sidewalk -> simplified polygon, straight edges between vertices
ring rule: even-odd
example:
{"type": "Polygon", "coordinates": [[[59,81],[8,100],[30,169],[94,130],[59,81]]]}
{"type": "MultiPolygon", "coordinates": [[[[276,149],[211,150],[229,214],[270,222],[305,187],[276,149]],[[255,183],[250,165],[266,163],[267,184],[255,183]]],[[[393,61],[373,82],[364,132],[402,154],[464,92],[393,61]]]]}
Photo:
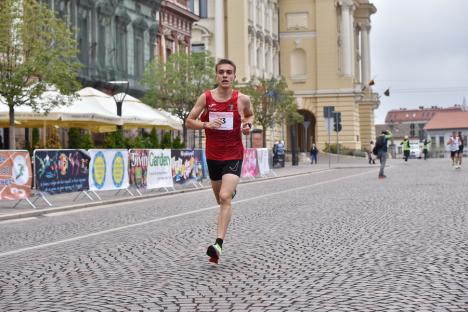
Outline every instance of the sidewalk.
{"type": "MultiPolygon", "coordinates": [[[[141,196],[131,189],[134,196],[123,190],[119,191],[105,191],[97,192],[101,200],[97,199],[94,194],[88,193],[94,200],[89,199],[84,193],[77,192],[52,195],[47,195],[46,198],[52,204],[51,208],[42,198],[35,196],[30,199],[37,208],[35,209],[26,201],[0,201],[0,221],[5,220],[22,218],[39,216],[46,213],[63,211],[91,207],[127,201],[142,198],[148,198],[180,193],[189,192],[210,188],[209,180],[205,180],[202,187],[195,188],[194,186],[176,186],[176,190],[167,192],[162,190],[153,190],[143,191],[141,196]]],[[[312,165],[308,163],[301,163],[297,166],[292,166],[289,161],[284,168],[274,168],[272,173],[264,177],[258,177],[254,179],[242,178],[240,183],[250,183],[256,181],[281,177],[299,175],[319,171],[352,167],[374,168],[378,169],[377,165],[368,165],[366,158],[353,157],[340,155],[338,164],[335,154],[331,156],[330,168],[329,163],[328,155],[321,154],[317,165],[312,165]]]]}

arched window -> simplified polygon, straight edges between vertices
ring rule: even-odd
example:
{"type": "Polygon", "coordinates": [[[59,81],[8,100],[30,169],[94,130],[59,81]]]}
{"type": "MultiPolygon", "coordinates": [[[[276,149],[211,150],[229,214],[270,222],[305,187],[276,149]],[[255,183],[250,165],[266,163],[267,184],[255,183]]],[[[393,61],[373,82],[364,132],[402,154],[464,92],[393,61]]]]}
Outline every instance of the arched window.
{"type": "Polygon", "coordinates": [[[307,71],[307,69],[306,54],[304,50],[300,48],[295,48],[290,55],[290,70],[291,78],[301,79],[305,78],[307,71]]]}

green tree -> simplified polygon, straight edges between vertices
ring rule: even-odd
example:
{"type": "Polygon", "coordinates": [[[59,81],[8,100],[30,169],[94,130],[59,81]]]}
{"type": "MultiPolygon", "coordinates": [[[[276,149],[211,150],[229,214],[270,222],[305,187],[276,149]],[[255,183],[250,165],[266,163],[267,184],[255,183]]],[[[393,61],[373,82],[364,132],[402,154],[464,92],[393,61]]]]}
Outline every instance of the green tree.
{"type": "Polygon", "coordinates": [[[76,149],[80,147],[79,146],[81,141],[81,130],[78,128],[70,128],[68,132],[68,134],[69,142],[68,147],[72,149],[76,149]]]}
{"type": "Polygon", "coordinates": [[[150,148],[157,148],[159,147],[159,143],[158,139],[157,132],[156,128],[152,128],[152,129],[149,136],[150,148]]]}
{"type": "Polygon", "coordinates": [[[39,129],[37,128],[33,128],[32,131],[32,140],[31,147],[33,150],[39,148],[40,140],[40,136],[39,129]]]}
{"type": "Polygon", "coordinates": [[[303,121],[302,115],[298,113],[293,92],[289,90],[286,82],[284,78],[278,79],[274,78],[268,79],[261,79],[252,77],[245,87],[240,88],[241,92],[250,96],[255,116],[255,123],[262,127],[263,143],[264,147],[266,147],[266,130],[274,124],[289,124],[303,121]]]}
{"type": "Polygon", "coordinates": [[[172,146],[171,133],[169,132],[165,132],[162,139],[160,146],[160,148],[164,149],[169,148],[173,147],[172,146]]]}
{"type": "Polygon", "coordinates": [[[60,19],[56,17],[54,12],[35,0],[2,0],[0,4],[0,95],[4,97],[9,108],[9,140],[11,149],[16,148],[15,135],[15,124],[14,107],[24,105],[31,106],[34,111],[42,110],[45,114],[56,105],[65,104],[69,98],[65,95],[70,95],[79,88],[79,83],[76,77],[80,65],[76,57],[77,53],[76,42],[69,27],[60,19]],[[39,101],[40,96],[52,85],[64,96],[49,101],[39,101]]]}
{"type": "Polygon", "coordinates": [[[157,108],[161,108],[170,112],[174,115],[180,118],[183,122],[183,138],[185,143],[187,140],[187,129],[185,126],[185,122],[191,110],[197,99],[204,91],[213,87],[215,80],[214,58],[210,56],[208,52],[200,52],[191,54],[181,53],[175,53],[170,56],[166,63],[158,59],[156,59],[148,65],[143,76],[142,83],[150,88],[144,97],[143,101],[157,108]]]}
{"type": "Polygon", "coordinates": [[[172,148],[177,149],[181,149],[185,148],[185,145],[181,140],[180,136],[177,136],[172,143],[172,148]]]}
{"type": "Polygon", "coordinates": [[[84,149],[91,149],[95,147],[95,146],[91,133],[88,131],[86,131],[82,136],[81,140],[79,144],[79,148],[84,149]]]}

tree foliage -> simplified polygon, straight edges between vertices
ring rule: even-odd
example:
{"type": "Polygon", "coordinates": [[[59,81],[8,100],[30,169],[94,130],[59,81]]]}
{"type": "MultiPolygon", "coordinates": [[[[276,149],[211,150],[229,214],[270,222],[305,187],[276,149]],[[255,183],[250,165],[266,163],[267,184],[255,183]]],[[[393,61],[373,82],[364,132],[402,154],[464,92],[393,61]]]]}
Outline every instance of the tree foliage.
{"type": "Polygon", "coordinates": [[[40,96],[52,85],[63,95],[70,95],[79,88],[79,83],[76,77],[80,65],[76,57],[77,53],[76,44],[70,29],[61,19],[57,18],[52,10],[34,0],[1,0],[0,5],[0,94],[9,106],[10,148],[15,149],[15,126],[14,107],[24,105],[31,106],[34,111],[40,111],[46,113],[53,107],[64,103],[66,97],[59,97],[51,101],[41,101],[40,96]]]}
{"type": "Polygon", "coordinates": [[[298,113],[293,92],[288,89],[287,83],[284,78],[276,79],[277,78],[263,79],[252,77],[245,87],[240,88],[241,92],[250,96],[255,116],[255,123],[262,126],[263,142],[265,148],[266,144],[266,129],[275,124],[288,124],[303,121],[303,117],[298,113]]]}
{"type": "Polygon", "coordinates": [[[204,91],[213,87],[215,81],[214,79],[215,65],[214,58],[210,56],[208,52],[200,52],[191,54],[181,53],[171,54],[166,63],[157,58],[146,67],[142,82],[149,89],[145,96],[144,101],[156,108],[161,108],[170,112],[183,120],[183,137],[185,143],[187,138],[187,130],[185,126],[185,122],[191,110],[197,99],[204,91]]]}

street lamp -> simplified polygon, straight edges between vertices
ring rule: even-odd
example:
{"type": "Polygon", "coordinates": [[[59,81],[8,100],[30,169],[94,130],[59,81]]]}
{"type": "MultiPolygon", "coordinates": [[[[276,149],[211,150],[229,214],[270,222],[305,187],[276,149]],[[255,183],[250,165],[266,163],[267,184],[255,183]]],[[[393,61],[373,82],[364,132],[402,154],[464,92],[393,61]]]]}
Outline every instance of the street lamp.
{"type": "MultiPolygon", "coordinates": [[[[122,110],[123,102],[126,96],[129,86],[129,82],[127,81],[109,81],[108,83],[112,85],[113,86],[112,91],[112,96],[116,104],[117,108],[117,114],[120,118],[122,115],[122,110]],[[121,88],[122,91],[123,92],[119,92],[121,88]],[[120,85],[121,87],[120,89],[119,87],[120,85]]],[[[122,125],[118,125],[117,127],[119,131],[121,131],[123,126],[122,125]]]]}
{"type": "MultiPolygon", "coordinates": [[[[112,87],[112,96],[116,104],[117,108],[117,115],[122,118],[122,110],[123,102],[127,93],[129,86],[129,81],[110,81],[108,82],[112,87]]],[[[117,134],[115,137],[114,147],[119,148],[124,148],[123,128],[123,124],[118,124],[117,127],[117,134]]]]}

